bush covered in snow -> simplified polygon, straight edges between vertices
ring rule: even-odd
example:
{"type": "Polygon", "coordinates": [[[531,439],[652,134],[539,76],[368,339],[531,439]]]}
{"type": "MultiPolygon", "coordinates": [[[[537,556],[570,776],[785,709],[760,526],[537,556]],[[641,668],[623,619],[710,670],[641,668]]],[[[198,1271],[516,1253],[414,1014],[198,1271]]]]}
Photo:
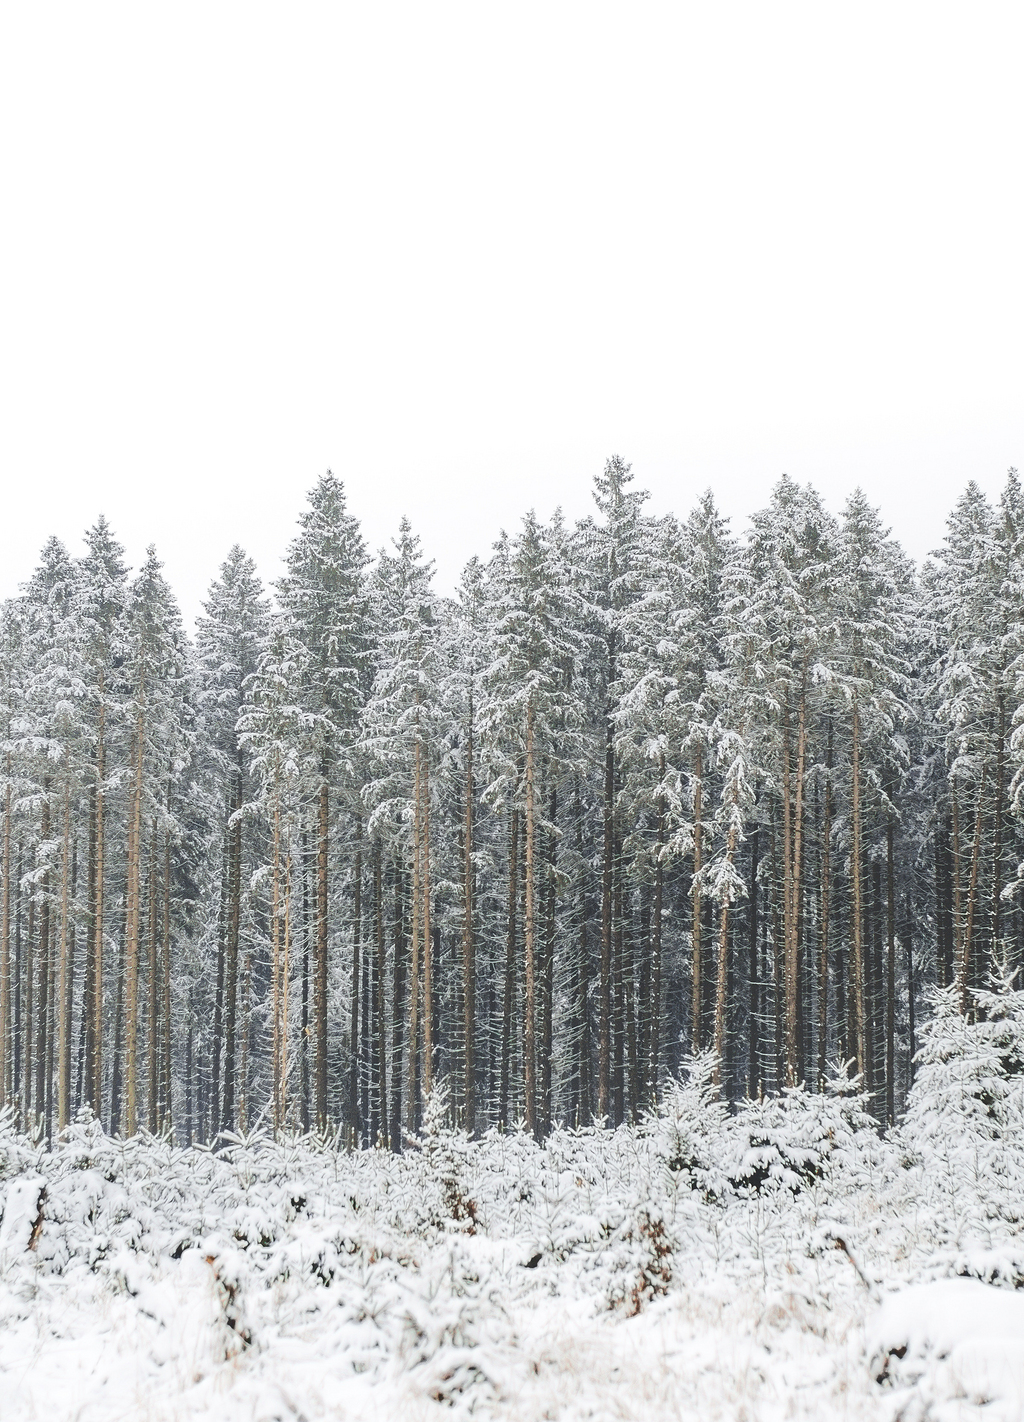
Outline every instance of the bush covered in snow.
{"type": "Polygon", "coordinates": [[[886,1396],[932,1408],[968,1374],[948,1366],[950,1321],[910,1334],[892,1295],[901,1289],[1024,1284],[1024,995],[1008,989],[980,997],[975,1020],[963,1019],[944,998],[927,1030],[905,1121],[886,1137],[869,1117],[865,1097],[842,1078],[823,1094],[795,1090],[730,1111],[715,1095],[712,1062],[702,1057],[638,1128],[554,1130],[542,1145],[520,1131],[472,1139],[448,1126],[443,1087],[429,1104],[423,1134],[403,1154],[342,1152],[313,1137],[225,1137],[215,1149],[178,1147],[166,1138],[113,1139],[83,1118],[46,1149],[0,1118],[0,1364],[7,1417],[156,1417],[429,1416],[437,1407],[518,1418],[598,1415],[614,1398],[615,1416],[764,1416],[782,1403],[794,1417],[878,1416],[886,1396]]]}

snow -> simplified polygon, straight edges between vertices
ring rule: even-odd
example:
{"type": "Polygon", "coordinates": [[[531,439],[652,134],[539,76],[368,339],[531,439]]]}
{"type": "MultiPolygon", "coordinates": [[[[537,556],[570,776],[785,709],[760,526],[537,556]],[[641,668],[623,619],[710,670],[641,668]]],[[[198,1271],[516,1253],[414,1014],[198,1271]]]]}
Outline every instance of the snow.
{"type": "Polygon", "coordinates": [[[882,1136],[851,1091],[792,1092],[730,1112],[714,1095],[704,1060],[641,1127],[553,1132],[542,1146],[520,1131],[472,1140],[444,1125],[443,1091],[428,1111],[425,1133],[399,1157],[384,1151],[346,1152],[311,1137],[229,1137],[216,1152],[147,1136],[114,1140],[83,1118],[48,1149],[15,1132],[9,1115],[0,1117],[0,1415],[5,1421],[217,1418],[221,1422],[332,1418],[645,1419],[779,1419],[996,1422],[1024,1416],[1024,1182],[1009,1130],[995,1155],[980,1150],[990,1126],[976,1114],[972,1073],[940,1061],[922,1075],[944,1110],[934,1118],[920,1092],[903,1128],[882,1136]],[[941,1162],[961,1161],[955,1189],[941,1162]],[[966,1082],[961,1100],[949,1093],[951,1074],[966,1082]],[[961,1169],[971,1150],[984,1168],[961,1169]]]}

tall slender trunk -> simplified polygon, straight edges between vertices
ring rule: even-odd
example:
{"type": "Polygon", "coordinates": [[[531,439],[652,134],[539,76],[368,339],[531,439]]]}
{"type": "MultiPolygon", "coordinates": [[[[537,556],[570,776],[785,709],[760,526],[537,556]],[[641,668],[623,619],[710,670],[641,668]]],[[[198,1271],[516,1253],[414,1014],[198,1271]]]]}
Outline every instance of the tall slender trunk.
{"type": "Polygon", "coordinates": [[[387,1070],[386,1017],[386,954],[383,885],[383,854],[379,839],[375,847],[374,866],[374,887],[376,943],[376,1028],[377,1066],[380,1136],[383,1144],[387,1146],[389,1137],[387,1070]]]}
{"type": "Polygon", "coordinates": [[[514,1002],[517,937],[519,824],[518,806],[511,807],[509,834],[506,952],[504,980],[498,1112],[499,1126],[507,1126],[509,1121],[512,1027],[513,1006],[514,1002]]]}
{"type": "Polygon", "coordinates": [[[145,743],[145,689],[142,685],[135,729],[135,759],[131,801],[131,818],[128,847],[127,906],[125,940],[126,968],[125,1017],[125,1134],[130,1137],[138,1130],[138,1026],[141,895],[141,855],[144,751],[145,743]]]}
{"type": "Polygon", "coordinates": [[[785,763],[785,804],[787,853],[784,925],[785,933],[786,1072],[787,1086],[798,1085],[800,1055],[799,1046],[799,1018],[800,1006],[799,983],[799,934],[802,897],[802,855],[803,805],[806,747],[806,674],[805,670],[797,714],[797,743],[794,785],[790,785],[789,742],[788,716],[787,723],[785,763]],[[791,793],[794,805],[790,811],[791,793]]]}
{"type": "Polygon", "coordinates": [[[11,756],[8,752],[5,763],[4,824],[2,858],[2,903],[0,907],[0,1107],[7,1104],[13,1093],[13,1049],[11,1026],[11,886],[12,810],[11,756]]]}
{"type": "MultiPolygon", "coordinates": [[[[615,853],[615,817],[614,813],[615,763],[613,727],[610,705],[605,712],[606,729],[603,812],[603,843],[600,968],[598,1030],[598,1117],[606,1118],[610,1111],[612,1032],[612,902],[615,853]]],[[[615,641],[613,632],[609,636],[608,688],[615,682],[615,641]]]]}
{"type": "MultiPolygon", "coordinates": [[[[36,1078],[35,1087],[35,1114],[37,1119],[46,1117],[48,1085],[47,1058],[48,1054],[51,998],[51,919],[51,877],[48,867],[42,876],[39,915],[38,976],[35,1055],[36,1078]]],[[[41,837],[45,844],[49,839],[51,830],[49,780],[44,784],[41,837]]]]}
{"type": "Polygon", "coordinates": [[[852,980],[851,1004],[855,1025],[854,1035],[857,1072],[864,1077],[868,1071],[865,1024],[864,961],[864,924],[861,869],[862,849],[860,746],[860,722],[858,701],[855,695],[853,703],[852,740],[851,870],[852,890],[852,980]]]}
{"type": "Polygon", "coordinates": [[[405,1018],[405,909],[401,868],[396,864],[394,871],[394,899],[395,929],[393,962],[391,1088],[391,1111],[389,1137],[392,1151],[400,1154],[403,1145],[402,1134],[402,1031],[405,1018]]]}
{"type": "Polygon", "coordinates": [[[229,848],[227,860],[228,894],[226,925],[224,992],[224,1070],[222,1128],[232,1130],[236,1127],[237,1021],[241,896],[241,884],[243,773],[240,764],[235,771],[225,833],[229,848]]]}
{"type": "Polygon", "coordinates": [[[695,748],[693,762],[694,790],[693,859],[691,945],[692,973],[691,1052],[695,1054],[700,1051],[703,1045],[702,1019],[703,1013],[703,986],[701,930],[702,908],[701,876],[703,864],[703,782],[702,750],[699,745],[695,748]]]}
{"type": "Polygon", "coordinates": [[[147,1129],[154,1134],[157,1129],[157,1109],[158,1073],[160,1056],[158,1034],[160,990],[158,966],[158,948],[159,936],[157,882],[157,867],[158,829],[155,817],[152,823],[149,863],[149,944],[148,1059],[147,1063],[148,1071],[147,1129]]]}
{"type": "Polygon", "coordinates": [[[553,1113],[553,1028],[554,956],[556,925],[556,881],[558,796],[553,773],[549,806],[550,828],[548,835],[548,860],[547,864],[545,930],[543,949],[543,964],[540,976],[540,1036],[539,1055],[540,1125],[543,1136],[550,1131],[553,1113]]]}
{"type": "Polygon", "coordinates": [[[411,936],[411,957],[408,986],[408,1020],[407,1123],[410,1133],[415,1132],[419,1105],[416,1091],[418,1072],[420,969],[420,931],[422,890],[420,873],[421,857],[421,747],[417,736],[414,752],[414,791],[411,936]]]}
{"type": "Polygon", "coordinates": [[[317,933],[315,963],[314,1017],[315,1030],[315,1113],[317,1130],[326,1133],[328,1122],[328,1071],[327,1048],[328,982],[328,882],[329,830],[329,789],[326,763],[323,768],[319,794],[318,821],[317,902],[317,933]]]}
{"type": "MultiPolygon", "coordinates": [[[[359,1029],[361,980],[362,872],[361,826],[357,826],[358,847],[355,854],[351,996],[350,1001],[350,1071],[349,1094],[349,1126],[352,1146],[357,1148],[361,1141],[360,1101],[359,1097],[360,1079],[359,1029]]],[[[363,1023],[364,1035],[367,1026],[363,1023]]]]}
{"type": "MultiPolygon", "coordinates": [[[[715,1064],[713,1081],[716,1088],[720,1088],[726,1041],[726,1008],[727,1000],[730,897],[728,891],[722,897],[719,913],[718,956],[716,986],[713,1047],[715,1058],[715,1064]]],[[[737,828],[735,822],[730,825],[727,844],[726,858],[730,869],[734,859],[737,841],[737,828]]]]}
{"type": "Polygon", "coordinates": [[[996,755],[995,760],[995,801],[993,813],[993,870],[991,924],[993,959],[1002,960],[1001,943],[1001,916],[1003,833],[1005,782],[1006,711],[1005,698],[1001,693],[998,701],[996,755]]]}
{"type": "Polygon", "coordinates": [[[67,763],[65,767],[59,946],[57,1005],[58,1055],[58,1086],[57,1119],[58,1130],[63,1130],[68,1123],[70,1115],[70,1015],[71,984],[69,978],[69,897],[71,821],[70,771],[67,763]]]}
{"type": "MultiPolygon", "coordinates": [[[[658,1099],[660,1080],[662,1030],[664,880],[664,859],[666,830],[665,799],[659,794],[658,803],[657,851],[655,866],[651,932],[651,992],[649,1037],[648,1104],[653,1105],[658,1099]]],[[[660,761],[660,780],[664,779],[665,763],[663,755],[660,761]]]]}
{"type": "Polygon", "coordinates": [[[525,959],[524,986],[524,1061],[526,1130],[532,1134],[537,1135],[536,1094],[536,1080],[535,911],[534,855],[536,818],[535,809],[535,783],[534,711],[532,699],[527,703],[525,737],[525,917],[524,929],[525,959]]]}
{"type": "Polygon", "coordinates": [[[435,1023],[434,948],[432,927],[431,842],[429,762],[425,753],[421,757],[421,770],[420,779],[423,809],[422,819],[423,825],[421,848],[423,860],[422,895],[423,947],[423,1028],[424,1046],[423,1069],[423,1097],[428,1097],[433,1088],[435,1045],[435,1023]]]}
{"type": "Polygon", "coordinates": [[[463,991],[463,1110],[464,1128],[471,1137],[476,1133],[475,1058],[476,967],[474,932],[474,878],[473,859],[474,837],[474,734],[473,686],[470,681],[467,726],[463,863],[463,923],[462,946],[463,991]]]}
{"type": "Polygon", "coordinates": [[[283,1122],[283,1009],[281,939],[281,842],[279,792],[278,778],[275,774],[273,821],[272,897],[271,920],[273,1035],[273,1111],[275,1132],[281,1129],[283,1122]]]}
{"type": "MultiPolygon", "coordinates": [[[[87,1045],[90,1067],[89,1102],[98,1118],[102,1116],[103,1054],[104,908],[105,888],[105,797],[104,786],[106,771],[105,719],[105,679],[101,670],[99,681],[99,709],[97,729],[96,762],[94,862],[92,877],[94,895],[92,907],[92,976],[90,1003],[92,1011],[91,1038],[87,1045]]],[[[117,1122],[113,1120],[111,1127],[116,1128],[117,1122]]]]}
{"type": "Polygon", "coordinates": [[[964,937],[959,979],[960,1010],[964,1014],[967,1010],[967,1000],[973,963],[972,954],[976,903],[981,851],[981,836],[983,820],[983,811],[987,764],[983,763],[978,793],[975,827],[971,861],[966,930],[964,937]]]}
{"type": "Polygon", "coordinates": [[[826,1081],[829,1015],[828,1011],[830,960],[831,892],[831,841],[833,810],[832,764],[833,758],[832,725],[830,720],[828,725],[821,853],[820,922],[818,977],[818,1073],[819,1091],[825,1091],[826,1081]]]}
{"type": "Polygon", "coordinates": [[[760,1017],[760,979],[758,958],[759,906],[759,888],[758,879],[760,836],[759,828],[755,826],[750,836],[751,852],[750,888],[748,898],[748,966],[749,988],[748,1049],[748,1098],[753,1099],[758,1096],[760,1087],[759,1039],[760,1017]]]}
{"type": "Polygon", "coordinates": [[[162,1128],[170,1130],[173,1119],[172,1081],[172,1029],[171,1006],[171,859],[170,832],[168,828],[164,836],[163,894],[163,952],[162,956],[163,998],[163,1051],[164,1103],[161,1124],[162,1128]]]}
{"type": "Polygon", "coordinates": [[[886,1108],[888,1125],[895,1123],[895,880],[894,857],[894,816],[890,809],[887,818],[886,838],[887,854],[887,947],[886,970],[886,1108]]]}

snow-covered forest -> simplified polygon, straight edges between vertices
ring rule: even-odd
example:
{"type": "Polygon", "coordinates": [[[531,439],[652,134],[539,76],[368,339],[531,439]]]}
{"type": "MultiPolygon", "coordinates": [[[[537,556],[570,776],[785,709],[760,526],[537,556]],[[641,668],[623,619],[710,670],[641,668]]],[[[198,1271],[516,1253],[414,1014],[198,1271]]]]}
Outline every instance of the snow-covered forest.
{"type": "Polygon", "coordinates": [[[337,478],[317,482],[273,590],[239,547],[230,551],[190,637],[154,551],[133,575],[107,522],[89,529],[81,559],[51,540],[30,583],[2,608],[3,825],[0,915],[0,1366],[13,1416],[429,1416],[438,1408],[517,1417],[961,1417],[1018,1418],[1024,1403],[1024,1319],[1024,998],[1014,981],[1024,948],[1021,796],[1024,762],[1024,493],[1012,469],[997,508],[972,483],[950,515],[946,543],[918,570],[859,492],[833,517],[813,490],[783,478],[747,530],[734,535],[708,493],[682,518],[649,516],[626,463],[612,458],[594,484],[595,513],[576,525],[527,517],[444,598],[410,527],[372,559],[337,478]]]}
{"type": "Polygon", "coordinates": [[[436,1081],[446,1082],[454,1121],[471,1133],[520,1121],[541,1141],[554,1125],[637,1122],[692,1053],[714,1052],[716,1088],[730,1101],[825,1084],[835,1063],[862,1077],[872,1113],[891,1124],[903,1108],[932,987],[953,987],[961,1008],[1024,950],[1017,864],[1024,856],[1017,792],[1024,751],[1024,494],[1012,469],[997,508],[972,483],[950,515],[945,545],[916,570],[859,492],[835,518],[812,489],[783,478],[746,532],[732,533],[708,493],[683,517],[650,517],[627,465],[614,457],[594,483],[594,514],[573,526],[532,516],[466,568],[453,598],[434,593],[430,561],[404,522],[392,546],[371,559],[340,481],[328,473],[312,490],[277,586],[266,592],[242,549],[231,549],[189,637],[155,552],[132,574],[106,521],[88,530],[80,559],[52,540],[25,589],[2,608],[3,825],[0,918],[0,1092],[22,1128],[52,1136],[87,1106],[111,1133],[170,1131],[182,1145],[263,1126],[337,1133],[349,1145],[402,1147],[436,1081]]]}

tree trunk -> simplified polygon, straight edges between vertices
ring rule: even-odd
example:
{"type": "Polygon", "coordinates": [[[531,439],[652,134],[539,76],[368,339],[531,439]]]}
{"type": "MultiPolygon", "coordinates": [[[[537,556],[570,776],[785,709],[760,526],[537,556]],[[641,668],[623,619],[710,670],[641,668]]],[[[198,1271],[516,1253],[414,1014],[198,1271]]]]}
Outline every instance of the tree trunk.
{"type": "Polygon", "coordinates": [[[886,1107],[888,1125],[895,1124],[895,882],[894,859],[894,818],[891,809],[887,817],[886,843],[887,847],[887,948],[886,971],[886,1107]]]}
{"type": "MultiPolygon", "coordinates": [[[[94,863],[91,875],[94,893],[92,908],[92,979],[90,993],[90,1005],[92,1010],[91,1035],[86,1045],[90,1065],[89,1102],[98,1119],[102,1116],[103,1017],[105,857],[105,689],[104,676],[101,671],[99,682],[100,701],[97,727],[94,850],[94,863]]],[[[116,1128],[117,1122],[113,1121],[111,1127],[116,1128]]]]}
{"type": "Polygon", "coordinates": [[[830,957],[831,881],[831,840],[833,811],[832,792],[832,762],[833,758],[832,725],[830,718],[827,736],[826,771],[822,826],[818,987],[818,1071],[819,1091],[823,1092],[826,1088],[830,957]]]}
{"type": "Polygon", "coordinates": [[[519,810],[513,804],[510,815],[506,949],[504,983],[498,1114],[499,1125],[506,1127],[509,1122],[513,1001],[514,1003],[517,936],[519,810]]]}
{"type": "Polygon", "coordinates": [[[135,735],[135,760],[131,800],[131,820],[128,845],[127,904],[125,940],[126,967],[125,1018],[125,1086],[126,1090],[125,1133],[129,1137],[136,1134],[138,1127],[138,1026],[141,901],[141,853],[144,749],[145,745],[145,690],[141,688],[135,735]]]}
{"type": "Polygon", "coordinates": [[[758,878],[760,838],[759,828],[755,827],[750,835],[751,851],[750,887],[748,898],[748,966],[749,988],[748,1045],[748,1097],[753,1100],[759,1095],[760,1087],[759,1040],[760,1016],[760,979],[758,958],[759,906],[758,893],[759,889],[758,878]]]}
{"type": "MultiPolygon", "coordinates": [[[[598,1041],[598,1116],[605,1119],[610,1113],[611,1072],[612,942],[612,887],[615,852],[614,793],[615,789],[615,767],[613,727],[610,706],[606,711],[606,735],[603,814],[603,849],[598,1041]]],[[[609,641],[609,687],[615,680],[615,663],[614,640],[609,641]]]]}
{"type": "Polygon", "coordinates": [[[976,901],[981,852],[981,835],[983,820],[983,807],[987,765],[983,763],[978,795],[969,887],[966,931],[964,936],[959,978],[960,1011],[964,1014],[967,1010],[967,996],[970,986],[970,977],[973,967],[972,955],[976,901]]]}
{"type": "Polygon", "coordinates": [[[374,870],[375,923],[376,931],[376,1034],[379,1122],[381,1143],[387,1146],[389,1134],[387,1075],[386,1010],[386,954],[383,885],[383,860],[382,847],[379,840],[375,847],[374,870]]]}
{"type": "Polygon", "coordinates": [[[405,1018],[405,912],[401,868],[396,865],[394,872],[394,896],[395,930],[393,964],[392,1024],[392,1077],[391,1114],[389,1135],[392,1152],[401,1153],[403,1144],[402,1135],[402,1029],[405,1018]]]}
{"type": "Polygon", "coordinates": [[[328,1125],[328,1070],[327,1047],[328,985],[328,867],[329,843],[329,789],[325,765],[319,791],[317,892],[317,936],[315,962],[314,1018],[315,1022],[315,1115],[318,1132],[326,1132],[328,1125]]]}
{"type": "MultiPolygon", "coordinates": [[[[359,1096],[360,1078],[359,1027],[361,983],[362,854],[361,841],[355,857],[354,885],[352,972],[350,1008],[350,1072],[349,1095],[349,1124],[352,1146],[357,1148],[361,1142],[362,1124],[360,1118],[360,1101],[359,1096]]],[[[361,827],[357,827],[357,836],[361,836],[361,827]]],[[[364,1021],[364,1034],[367,1027],[364,1021]]]]}
{"type": "Polygon", "coordinates": [[[474,877],[473,858],[474,836],[474,735],[473,690],[471,681],[469,689],[467,732],[463,861],[463,924],[462,947],[463,991],[463,1046],[464,1128],[471,1137],[476,1134],[475,1058],[476,968],[474,932],[474,877]]]}
{"type": "Polygon", "coordinates": [[[2,859],[2,904],[0,908],[0,1055],[0,1107],[7,1105],[13,1093],[13,1047],[11,1027],[11,885],[12,811],[11,756],[8,752],[5,765],[4,824],[2,859]]]}
{"type": "Polygon", "coordinates": [[[526,1130],[531,1134],[537,1135],[536,1094],[536,1045],[535,1038],[536,1016],[535,977],[535,901],[534,860],[536,817],[535,811],[534,710],[531,698],[527,705],[525,735],[525,899],[524,1049],[525,1103],[526,1130]]]}
{"type": "Polygon", "coordinates": [[[701,874],[703,865],[702,786],[702,749],[698,745],[694,751],[694,804],[691,952],[692,964],[691,1052],[695,1055],[703,1046],[702,1018],[703,1012],[703,985],[701,928],[702,906],[701,874]]]}
{"type": "Polygon", "coordinates": [[[858,702],[855,696],[853,704],[852,739],[851,869],[852,891],[852,947],[853,951],[851,1004],[855,1025],[856,1070],[863,1078],[868,1071],[865,1026],[864,963],[864,925],[861,872],[862,842],[860,765],[860,723],[858,702]]]}
{"type": "Polygon", "coordinates": [[[408,986],[409,1009],[407,1091],[407,1125],[411,1134],[416,1131],[418,1106],[417,1093],[419,1031],[420,953],[421,884],[420,877],[421,847],[421,748],[417,737],[414,752],[414,795],[411,934],[411,958],[408,986]]]}

